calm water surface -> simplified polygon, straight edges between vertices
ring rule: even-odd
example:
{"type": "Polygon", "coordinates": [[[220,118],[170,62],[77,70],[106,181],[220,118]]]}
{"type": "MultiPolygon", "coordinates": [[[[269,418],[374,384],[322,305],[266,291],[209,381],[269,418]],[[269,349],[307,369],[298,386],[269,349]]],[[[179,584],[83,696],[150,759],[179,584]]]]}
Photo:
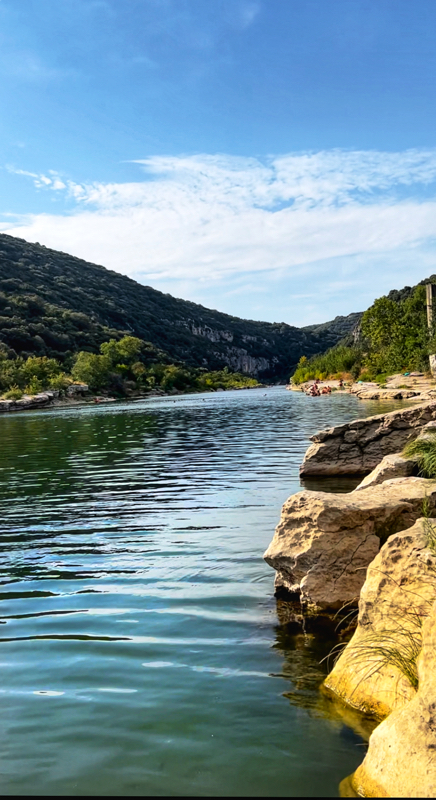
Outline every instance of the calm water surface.
{"type": "Polygon", "coordinates": [[[278,388],[148,400],[134,403],[36,412],[0,418],[0,511],[2,548],[0,602],[0,791],[4,794],[143,795],[338,796],[338,784],[363,758],[363,742],[342,721],[320,714],[318,688],[324,673],[318,662],[329,647],[312,637],[292,636],[279,624],[273,597],[273,572],[262,560],[287,495],[299,489],[298,469],[310,435],[317,429],[381,410],[374,404],[363,404],[349,395],[312,398],[278,388]]]}

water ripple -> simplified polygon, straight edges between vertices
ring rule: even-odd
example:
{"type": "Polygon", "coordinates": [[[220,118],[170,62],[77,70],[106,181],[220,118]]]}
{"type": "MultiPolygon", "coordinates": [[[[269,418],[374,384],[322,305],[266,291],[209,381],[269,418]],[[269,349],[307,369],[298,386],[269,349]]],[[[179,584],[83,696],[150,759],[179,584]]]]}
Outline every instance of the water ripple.
{"type": "Polygon", "coordinates": [[[299,488],[298,467],[312,431],[379,409],[343,395],[314,400],[281,388],[162,399],[3,416],[0,420],[0,506],[2,557],[0,573],[2,771],[0,785],[3,794],[144,795],[328,796],[336,793],[337,780],[352,771],[361,758],[339,734],[337,724],[322,723],[307,711],[290,707],[283,694],[307,698],[308,709],[315,708],[320,673],[318,653],[311,639],[285,641],[277,625],[272,572],[261,557],[270,540],[285,498],[299,488]],[[317,676],[309,688],[297,693],[301,674],[317,676]]]}

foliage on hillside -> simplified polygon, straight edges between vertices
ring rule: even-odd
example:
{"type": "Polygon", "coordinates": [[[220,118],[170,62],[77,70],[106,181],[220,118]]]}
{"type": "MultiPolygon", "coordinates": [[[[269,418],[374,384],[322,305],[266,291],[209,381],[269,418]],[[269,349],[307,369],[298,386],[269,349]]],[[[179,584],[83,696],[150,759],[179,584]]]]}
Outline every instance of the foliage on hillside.
{"type": "Polygon", "coordinates": [[[12,356],[57,358],[69,371],[76,353],[81,350],[98,354],[100,345],[111,338],[118,340],[125,335],[132,335],[149,343],[149,361],[156,363],[184,363],[193,368],[221,370],[225,367],[258,376],[264,380],[284,380],[303,353],[309,356],[324,350],[338,341],[346,329],[351,330],[355,319],[342,318],[329,329],[330,323],[310,329],[299,329],[283,323],[274,324],[240,319],[173,297],[137,283],[125,276],[66,254],[0,233],[0,340],[12,356]]]}
{"type": "Polygon", "coordinates": [[[292,380],[296,385],[308,380],[351,373],[354,378],[360,377],[371,380],[383,379],[387,374],[409,371],[428,371],[428,354],[436,351],[436,335],[428,330],[427,321],[425,288],[422,283],[410,290],[408,286],[404,291],[379,298],[362,316],[361,325],[361,335],[358,344],[349,347],[338,345],[321,355],[309,359],[305,358],[301,359],[296,370],[292,376],[292,380]]]}
{"type": "Polygon", "coordinates": [[[209,391],[219,389],[231,389],[252,387],[258,385],[255,379],[236,373],[230,373],[228,369],[213,372],[172,364],[149,362],[146,344],[136,337],[126,336],[119,340],[111,339],[101,345],[99,354],[81,351],[75,357],[70,374],[66,373],[57,359],[36,356],[11,358],[7,350],[0,351],[0,395],[7,399],[18,399],[24,394],[33,395],[48,389],[54,389],[64,393],[72,382],[86,383],[92,392],[107,391],[118,396],[123,396],[150,391],[159,388],[165,392],[178,391],[209,391]]]}
{"type": "Polygon", "coordinates": [[[353,340],[352,332],[358,327],[362,317],[362,312],[354,312],[346,316],[337,316],[334,320],[324,323],[305,326],[302,330],[310,332],[323,337],[323,341],[327,349],[341,340],[349,337],[353,340]]]}

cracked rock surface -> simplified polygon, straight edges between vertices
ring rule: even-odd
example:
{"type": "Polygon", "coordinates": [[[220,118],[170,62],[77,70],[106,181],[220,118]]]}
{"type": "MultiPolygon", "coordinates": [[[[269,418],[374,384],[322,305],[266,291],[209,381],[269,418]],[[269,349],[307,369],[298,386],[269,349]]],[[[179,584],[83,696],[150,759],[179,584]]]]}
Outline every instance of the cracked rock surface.
{"type": "Polygon", "coordinates": [[[350,422],[322,431],[311,437],[313,443],[307,451],[299,473],[303,476],[312,475],[365,474],[374,469],[385,456],[401,452],[408,441],[417,438],[423,426],[436,419],[436,402],[432,401],[415,406],[350,422]]]}
{"type": "Polygon", "coordinates": [[[422,625],[429,615],[436,597],[436,555],[428,545],[429,540],[428,529],[436,536],[436,519],[419,519],[411,528],[391,536],[368,567],[367,576],[360,595],[358,623],[355,633],[336,662],[324,685],[331,692],[353,708],[383,718],[397,708],[401,708],[415,696],[416,688],[397,661],[396,653],[407,659],[420,651],[422,643],[422,625]],[[385,656],[392,651],[391,663],[385,656]]]}
{"type": "Polygon", "coordinates": [[[436,797],[436,604],[434,604],[422,630],[422,649],[417,662],[419,683],[418,691],[404,707],[396,710],[375,729],[370,738],[368,752],[362,764],[356,771],[352,779],[352,785],[358,796],[375,797],[419,797],[432,798],[436,797]]]}
{"type": "Polygon", "coordinates": [[[368,566],[378,553],[380,546],[390,535],[411,527],[422,514],[423,499],[427,497],[430,510],[436,509],[436,481],[413,477],[391,479],[380,484],[346,494],[333,494],[306,490],[291,496],[283,505],[281,518],[273,539],[264,555],[265,560],[276,570],[275,590],[277,594],[286,595],[295,600],[299,598],[304,612],[311,615],[338,610],[345,604],[357,604],[368,566]]]}

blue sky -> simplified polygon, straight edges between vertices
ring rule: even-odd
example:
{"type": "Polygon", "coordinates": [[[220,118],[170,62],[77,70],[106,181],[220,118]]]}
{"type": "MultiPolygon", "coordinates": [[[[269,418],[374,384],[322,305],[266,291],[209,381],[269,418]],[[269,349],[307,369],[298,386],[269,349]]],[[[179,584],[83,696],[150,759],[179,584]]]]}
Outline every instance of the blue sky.
{"type": "Polygon", "coordinates": [[[240,316],[303,325],[367,307],[377,295],[436,273],[436,3],[432,0],[239,0],[0,0],[0,177],[1,181],[0,230],[95,261],[164,291],[240,316]]]}

